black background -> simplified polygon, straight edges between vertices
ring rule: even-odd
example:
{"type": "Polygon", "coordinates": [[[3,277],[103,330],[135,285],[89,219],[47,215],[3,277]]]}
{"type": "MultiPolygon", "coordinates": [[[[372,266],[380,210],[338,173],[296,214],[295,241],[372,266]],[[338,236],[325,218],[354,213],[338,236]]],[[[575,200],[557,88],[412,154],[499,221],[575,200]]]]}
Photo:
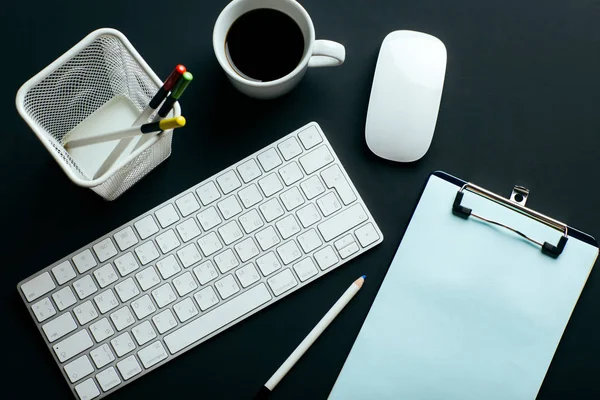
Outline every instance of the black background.
{"type": "MultiPolygon", "coordinates": [[[[257,101],[242,96],[228,83],[214,56],[211,37],[214,22],[227,1],[30,1],[11,2],[3,6],[2,39],[3,44],[1,105],[3,112],[0,179],[2,204],[0,303],[3,390],[23,398],[65,399],[72,396],[17,293],[15,284],[42,268],[312,120],[319,122],[386,237],[382,245],[132,384],[114,393],[112,399],[176,397],[207,399],[246,399],[251,397],[348,286],[359,274],[368,273],[368,284],[275,390],[273,399],[326,398],[376,294],[429,174],[438,168],[507,196],[516,182],[532,189],[528,205],[593,235],[598,235],[600,208],[598,199],[600,138],[598,117],[600,100],[600,1],[446,0],[393,1],[327,0],[302,0],[315,22],[317,37],[339,41],[347,47],[347,62],[340,68],[310,70],[301,85],[288,96],[274,101],[257,101]],[[19,86],[90,32],[101,27],[113,27],[123,32],[158,75],[164,78],[176,63],[183,63],[196,75],[181,104],[189,126],[174,135],[173,156],[115,202],[106,202],[94,193],[73,185],[15,111],[14,98],[19,86]],[[404,165],[384,161],[371,154],[364,143],[364,126],[373,73],[380,44],[387,33],[402,28],[432,33],[444,42],[448,51],[448,64],[441,108],[432,148],[420,162],[404,165]]],[[[591,275],[554,358],[539,395],[538,399],[597,399],[600,351],[600,272],[591,275]]]]}

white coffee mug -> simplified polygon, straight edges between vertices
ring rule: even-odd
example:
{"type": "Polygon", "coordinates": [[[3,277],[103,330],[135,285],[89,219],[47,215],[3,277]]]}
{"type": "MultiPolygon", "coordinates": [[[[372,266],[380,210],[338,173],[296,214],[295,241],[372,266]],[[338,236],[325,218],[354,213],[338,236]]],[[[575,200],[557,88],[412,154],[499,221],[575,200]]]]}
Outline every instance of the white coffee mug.
{"type": "Polygon", "coordinates": [[[315,40],[315,31],[313,23],[307,11],[295,0],[234,0],[223,9],[216,22],[213,33],[213,47],[218,61],[235,87],[242,92],[251,97],[263,99],[275,98],[287,93],[297,85],[305,74],[308,67],[328,67],[342,65],[345,59],[345,47],[339,43],[327,40],[315,40]],[[226,38],[231,25],[241,16],[249,11],[261,8],[268,8],[280,11],[291,17],[301,29],[304,37],[305,46],[303,55],[301,60],[294,70],[285,76],[276,80],[263,82],[247,79],[236,72],[226,54],[226,38]]]}

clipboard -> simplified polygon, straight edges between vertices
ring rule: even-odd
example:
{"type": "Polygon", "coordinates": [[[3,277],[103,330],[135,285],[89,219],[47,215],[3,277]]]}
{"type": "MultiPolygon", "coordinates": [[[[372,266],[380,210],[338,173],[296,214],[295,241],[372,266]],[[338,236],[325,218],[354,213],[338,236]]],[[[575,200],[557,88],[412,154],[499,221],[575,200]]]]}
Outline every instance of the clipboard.
{"type": "Polygon", "coordinates": [[[508,199],[442,172],[434,172],[429,179],[388,272],[342,370],[329,396],[330,400],[400,399],[405,400],[528,400],[535,399],[569,319],[598,255],[598,244],[594,238],[525,206],[529,192],[517,186],[508,199]]]}

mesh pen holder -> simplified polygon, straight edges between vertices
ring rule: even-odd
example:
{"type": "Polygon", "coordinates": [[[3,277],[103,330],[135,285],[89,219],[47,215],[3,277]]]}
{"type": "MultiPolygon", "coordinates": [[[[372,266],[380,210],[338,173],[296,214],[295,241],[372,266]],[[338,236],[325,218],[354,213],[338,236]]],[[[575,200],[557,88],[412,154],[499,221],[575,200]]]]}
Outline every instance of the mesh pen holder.
{"type": "MultiPolygon", "coordinates": [[[[17,93],[16,104],[19,113],[69,177],[77,185],[89,188],[107,200],[114,200],[167,158],[171,154],[172,129],[153,137],[137,149],[119,160],[102,176],[95,179],[86,172],[63,147],[64,136],[108,102],[118,96],[124,96],[140,114],[162,84],[160,80],[122,33],[116,30],[106,28],[94,31],[55,61],[24,84],[17,93]]],[[[180,116],[180,107],[177,102],[168,117],[180,116]]]]}

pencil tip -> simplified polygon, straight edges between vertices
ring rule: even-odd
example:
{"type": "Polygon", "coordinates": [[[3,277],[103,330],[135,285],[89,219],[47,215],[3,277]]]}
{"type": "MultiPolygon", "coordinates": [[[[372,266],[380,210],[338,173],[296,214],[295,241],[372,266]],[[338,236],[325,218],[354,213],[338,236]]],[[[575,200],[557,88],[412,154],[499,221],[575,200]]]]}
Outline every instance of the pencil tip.
{"type": "Polygon", "coordinates": [[[362,275],[361,278],[366,279],[367,276],[366,275],[362,275]]]}

